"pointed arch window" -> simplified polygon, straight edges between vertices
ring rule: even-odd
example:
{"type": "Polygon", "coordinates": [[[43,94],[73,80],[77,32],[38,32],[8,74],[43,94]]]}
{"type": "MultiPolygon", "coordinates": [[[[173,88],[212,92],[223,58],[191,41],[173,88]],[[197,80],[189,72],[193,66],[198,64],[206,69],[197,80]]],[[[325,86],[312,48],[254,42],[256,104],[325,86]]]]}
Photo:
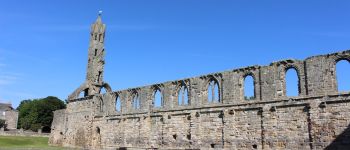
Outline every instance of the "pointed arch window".
{"type": "Polygon", "coordinates": [[[154,93],[153,103],[154,107],[158,108],[156,107],[162,107],[163,105],[163,98],[162,93],[160,89],[156,89],[154,93]]]}
{"type": "Polygon", "coordinates": [[[217,81],[213,79],[211,79],[208,85],[208,101],[209,103],[213,103],[220,102],[219,86],[217,81]]]}
{"type": "Polygon", "coordinates": [[[122,111],[121,110],[121,102],[120,97],[121,96],[117,95],[115,103],[115,110],[118,112],[122,111]]]}
{"type": "Polygon", "coordinates": [[[189,100],[188,89],[186,85],[187,84],[182,83],[178,91],[178,105],[189,105],[189,100]]]}
{"type": "Polygon", "coordinates": [[[140,98],[138,93],[134,93],[133,100],[132,101],[132,105],[134,109],[140,109],[141,108],[140,103],[140,98]]]}

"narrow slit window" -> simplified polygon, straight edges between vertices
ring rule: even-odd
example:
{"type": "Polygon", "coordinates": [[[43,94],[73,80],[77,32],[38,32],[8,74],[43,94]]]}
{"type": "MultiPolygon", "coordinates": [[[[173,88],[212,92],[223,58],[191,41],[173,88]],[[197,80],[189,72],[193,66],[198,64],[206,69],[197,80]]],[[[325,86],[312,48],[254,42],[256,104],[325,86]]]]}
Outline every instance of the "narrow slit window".
{"type": "Polygon", "coordinates": [[[117,96],[115,104],[116,111],[119,112],[121,111],[121,101],[119,96],[117,96]]]}
{"type": "Polygon", "coordinates": [[[104,108],[103,104],[104,106],[103,101],[103,100],[98,101],[101,103],[99,103],[100,107],[100,112],[103,112],[103,106],[104,108]]]}
{"type": "Polygon", "coordinates": [[[133,101],[133,108],[136,109],[140,109],[140,99],[138,94],[136,94],[138,93],[134,94],[133,101]]]}

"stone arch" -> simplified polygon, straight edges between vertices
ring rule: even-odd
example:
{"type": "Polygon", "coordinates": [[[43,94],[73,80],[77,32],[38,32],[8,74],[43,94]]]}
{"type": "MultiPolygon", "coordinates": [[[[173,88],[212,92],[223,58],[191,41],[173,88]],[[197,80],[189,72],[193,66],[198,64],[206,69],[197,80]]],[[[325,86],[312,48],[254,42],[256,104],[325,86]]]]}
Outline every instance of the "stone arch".
{"type": "Polygon", "coordinates": [[[189,82],[190,81],[179,81],[177,85],[176,90],[177,103],[179,106],[184,105],[190,105],[190,100],[189,85],[188,86],[189,82]]]}
{"type": "Polygon", "coordinates": [[[83,98],[88,96],[89,94],[89,88],[88,88],[81,90],[79,93],[79,94],[77,98],[83,98]]]}
{"type": "Polygon", "coordinates": [[[345,85],[348,84],[348,79],[344,80],[341,79],[345,78],[339,74],[343,73],[347,74],[350,72],[345,72],[350,70],[350,57],[338,57],[334,62],[334,72],[337,92],[346,92],[350,91],[350,83],[349,85],[345,85]],[[345,65],[346,66],[346,70],[345,67],[345,65]],[[343,66],[344,68],[342,68],[343,66]]]}
{"type": "Polygon", "coordinates": [[[112,90],[109,84],[107,83],[103,83],[99,91],[100,94],[103,94],[101,93],[104,88],[106,92],[107,93],[111,93],[112,91],[112,90]]]}
{"type": "Polygon", "coordinates": [[[82,93],[84,93],[83,96],[85,97],[90,95],[89,90],[90,90],[88,85],[86,84],[88,83],[83,83],[80,87],[76,89],[73,93],[68,96],[68,100],[73,100],[79,98],[80,93],[84,92],[82,93]]]}
{"type": "Polygon", "coordinates": [[[122,106],[121,97],[120,99],[120,94],[119,93],[115,93],[115,111],[117,112],[121,112],[122,106]]]}
{"type": "MultiPolygon", "coordinates": [[[[340,92],[339,87],[338,78],[340,77],[337,77],[339,70],[337,70],[337,63],[338,65],[340,61],[341,62],[345,61],[350,62],[350,52],[348,49],[347,51],[337,52],[339,53],[330,54],[326,55],[327,60],[328,58],[329,64],[329,71],[327,75],[327,76],[331,76],[330,80],[327,82],[330,82],[332,85],[333,90],[334,94],[336,94],[340,92]]],[[[324,78],[327,79],[329,78],[324,78]]]]}
{"type": "Polygon", "coordinates": [[[104,111],[104,102],[102,97],[99,97],[98,104],[99,102],[99,111],[102,112],[104,111]]]}
{"type": "Polygon", "coordinates": [[[140,96],[137,90],[133,90],[131,96],[132,94],[131,98],[133,98],[131,100],[132,108],[136,110],[136,109],[140,109],[141,107],[140,100],[140,96]]]}
{"type": "Polygon", "coordinates": [[[288,84],[290,84],[289,82],[287,85],[288,80],[287,82],[287,76],[289,71],[294,70],[296,72],[297,80],[297,95],[294,96],[299,96],[301,93],[301,85],[300,74],[300,70],[297,66],[293,65],[287,65],[284,70],[284,80],[285,80],[284,84],[285,82],[284,87],[285,95],[287,96],[291,96],[288,91],[289,87],[288,89],[288,84]]]}
{"type": "Polygon", "coordinates": [[[220,87],[221,87],[218,79],[213,76],[209,76],[209,77],[206,83],[206,87],[208,95],[207,96],[207,102],[210,103],[218,103],[222,101],[221,98],[221,91],[220,87]]]}
{"type": "Polygon", "coordinates": [[[164,101],[162,87],[164,86],[160,85],[156,85],[152,86],[152,103],[153,107],[157,108],[158,107],[163,107],[164,105],[164,101]]]}
{"type": "Polygon", "coordinates": [[[242,83],[243,83],[242,85],[244,100],[253,100],[257,98],[257,94],[256,93],[257,89],[256,84],[256,78],[255,74],[251,72],[248,72],[244,74],[242,80],[243,80],[242,83]],[[253,94],[252,96],[246,95],[247,93],[245,92],[248,92],[244,89],[247,87],[246,82],[247,78],[248,78],[251,77],[253,81],[252,82],[253,94]]]}

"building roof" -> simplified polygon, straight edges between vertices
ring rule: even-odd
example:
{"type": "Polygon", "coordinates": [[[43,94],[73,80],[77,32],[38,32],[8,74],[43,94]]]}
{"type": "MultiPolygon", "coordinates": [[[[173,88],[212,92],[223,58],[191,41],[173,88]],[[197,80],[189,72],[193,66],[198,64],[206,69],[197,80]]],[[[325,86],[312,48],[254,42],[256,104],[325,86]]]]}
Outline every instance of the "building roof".
{"type": "Polygon", "coordinates": [[[0,110],[13,110],[12,105],[8,103],[0,103],[0,110]]]}

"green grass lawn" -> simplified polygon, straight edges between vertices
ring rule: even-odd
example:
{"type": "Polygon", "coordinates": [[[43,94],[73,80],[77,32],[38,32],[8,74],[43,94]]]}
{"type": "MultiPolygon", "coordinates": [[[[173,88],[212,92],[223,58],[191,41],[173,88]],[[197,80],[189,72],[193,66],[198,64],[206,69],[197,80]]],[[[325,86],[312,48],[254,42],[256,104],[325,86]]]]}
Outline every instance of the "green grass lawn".
{"type": "Polygon", "coordinates": [[[19,136],[0,136],[0,149],[12,150],[19,149],[32,149],[39,150],[43,149],[54,150],[63,150],[63,148],[49,146],[48,143],[48,137],[37,137],[23,136],[25,137],[19,136]]]}

